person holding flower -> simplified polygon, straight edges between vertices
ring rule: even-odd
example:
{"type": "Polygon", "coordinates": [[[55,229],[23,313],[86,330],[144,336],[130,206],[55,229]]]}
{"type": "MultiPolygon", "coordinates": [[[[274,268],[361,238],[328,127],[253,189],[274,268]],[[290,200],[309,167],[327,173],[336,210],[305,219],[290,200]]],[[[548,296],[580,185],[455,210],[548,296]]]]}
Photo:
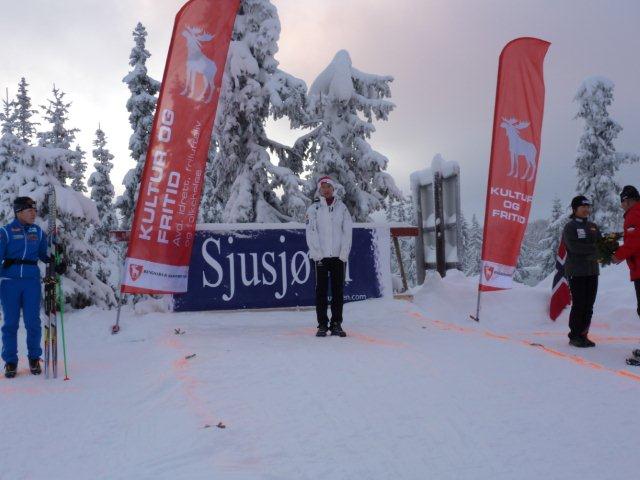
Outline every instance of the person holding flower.
{"type": "Polygon", "coordinates": [[[568,335],[570,345],[580,348],[594,347],[595,343],[588,338],[588,334],[593,313],[593,307],[597,296],[599,269],[599,253],[597,244],[602,235],[596,224],[588,221],[591,210],[591,203],[585,196],[579,195],[572,199],[571,206],[573,212],[563,231],[563,240],[567,250],[567,256],[565,264],[565,273],[570,286],[572,301],[569,323],[570,331],[568,335]]]}

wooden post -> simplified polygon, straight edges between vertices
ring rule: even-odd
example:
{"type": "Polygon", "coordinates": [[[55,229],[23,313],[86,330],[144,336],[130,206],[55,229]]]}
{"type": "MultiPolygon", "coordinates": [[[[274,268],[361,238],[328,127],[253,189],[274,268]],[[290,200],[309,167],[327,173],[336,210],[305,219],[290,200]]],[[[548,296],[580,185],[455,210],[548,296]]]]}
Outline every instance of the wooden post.
{"type": "Polygon", "coordinates": [[[408,284],[405,271],[402,260],[401,252],[398,237],[393,235],[393,241],[395,248],[397,260],[399,267],[403,284],[403,292],[406,292],[408,289],[408,284]]]}
{"type": "Polygon", "coordinates": [[[424,240],[425,231],[424,229],[422,199],[424,189],[421,187],[416,188],[416,195],[417,197],[416,202],[415,221],[418,228],[418,234],[415,239],[415,250],[417,283],[420,285],[424,284],[426,266],[424,240]]]}
{"type": "Polygon", "coordinates": [[[436,258],[437,270],[443,278],[446,274],[446,264],[445,241],[445,222],[443,210],[443,182],[440,172],[436,172],[434,175],[434,199],[435,221],[436,258]]]}

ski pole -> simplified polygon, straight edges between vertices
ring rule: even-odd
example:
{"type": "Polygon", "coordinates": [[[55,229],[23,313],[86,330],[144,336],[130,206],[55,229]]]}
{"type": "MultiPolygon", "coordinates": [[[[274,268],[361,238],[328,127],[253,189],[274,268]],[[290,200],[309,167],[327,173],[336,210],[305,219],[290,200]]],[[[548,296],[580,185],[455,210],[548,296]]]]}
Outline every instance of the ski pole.
{"type": "Polygon", "coordinates": [[[65,334],[64,327],[64,299],[62,287],[62,277],[58,274],[58,286],[57,284],[58,293],[59,311],[60,315],[61,331],[63,350],[64,371],[65,375],[64,379],[65,381],[69,380],[67,363],[66,344],[65,334]]]}

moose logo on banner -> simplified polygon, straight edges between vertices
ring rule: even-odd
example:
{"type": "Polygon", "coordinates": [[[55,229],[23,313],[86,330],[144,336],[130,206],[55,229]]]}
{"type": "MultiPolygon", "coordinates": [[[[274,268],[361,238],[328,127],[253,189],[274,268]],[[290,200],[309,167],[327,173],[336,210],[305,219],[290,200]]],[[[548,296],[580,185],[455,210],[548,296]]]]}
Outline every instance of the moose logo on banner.
{"type": "Polygon", "coordinates": [[[518,178],[519,172],[519,157],[524,157],[527,163],[526,171],[521,179],[531,182],[535,177],[536,170],[537,150],[534,144],[521,138],[520,131],[528,127],[531,123],[527,121],[518,122],[515,118],[508,119],[502,118],[501,128],[505,129],[508,140],[510,156],[510,163],[511,167],[508,176],[518,178]]]}
{"type": "Polygon", "coordinates": [[[184,90],[180,94],[200,102],[210,103],[212,99],[215,89],[214,81],[217,71],[217,66],[215,62],[204,54],[202,50],[202,43],[210,41],[215,37],[199,27],[188,27],[182,31],[182,35],[186,40],[187,44],[188,54],[186,65],[186,78],[184,90]],[[196,91],[195,87],[196,81],[198,74],[203,78],[204,88],[199,96],[194,95],[196,91]],[[207,91],[209,93],[205,101],[204,98],[207,91]]]}

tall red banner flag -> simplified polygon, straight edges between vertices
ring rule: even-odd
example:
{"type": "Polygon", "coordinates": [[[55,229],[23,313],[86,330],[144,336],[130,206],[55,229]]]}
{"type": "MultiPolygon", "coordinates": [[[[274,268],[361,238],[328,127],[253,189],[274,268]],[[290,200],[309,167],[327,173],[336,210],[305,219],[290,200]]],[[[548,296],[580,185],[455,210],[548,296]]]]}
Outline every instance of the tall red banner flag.
{"type": "Polygon", "coordinates": [[[187,291],[188,270],[194,238],[207,157],[229,45],[240,0],[189,0],[176,15],[174,27],[139,191],[124,268],[121,291],[128,293],[177,293],[187,291]]]}
{"type": "Polygon", "coordinates": [[[507,44],[500,55],[488,185],[485,215],[482,261],[479,287],[481,291],[499,290],[511,288],[512,280],[529,216],[536,178],[540,150],[545,91],[543,76],[543,62],[550,43],[536,38],[519,38],[507,44]]]}

